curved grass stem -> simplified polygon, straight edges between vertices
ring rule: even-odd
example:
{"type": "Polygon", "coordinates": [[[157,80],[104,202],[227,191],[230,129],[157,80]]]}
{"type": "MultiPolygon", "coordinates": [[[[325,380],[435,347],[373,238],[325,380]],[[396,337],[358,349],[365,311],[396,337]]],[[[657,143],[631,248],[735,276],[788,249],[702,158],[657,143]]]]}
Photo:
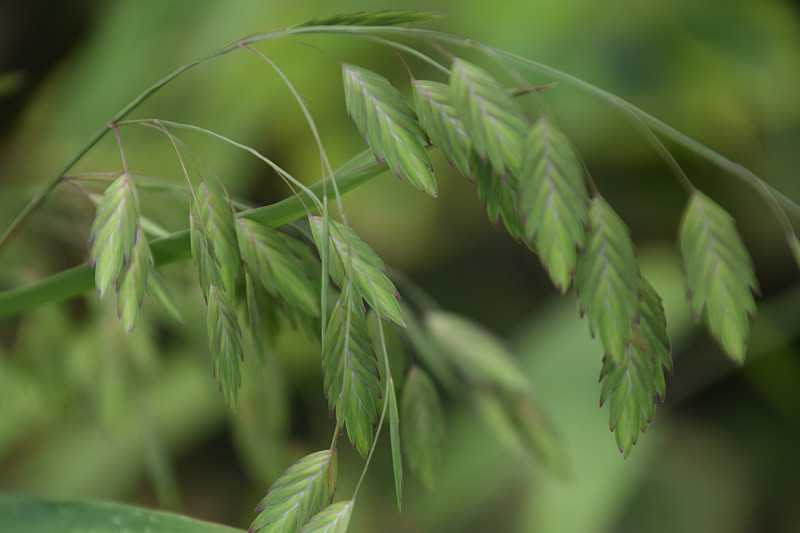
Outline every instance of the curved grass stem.
{"type": "Polygon", "coordinates": [[[0,238],[0,254],[31,215],[58,185],[62,179],[105,135],[116,124],[153,94],[185,71],[204,62],[227,53],[234,49],[229,46],[209,55],[194,60],[181,66],[151,86],[124,107],[105,125],[100,129],[75,152],[60,170],[55,173],[33,197],[12,222],[0,238]]]}

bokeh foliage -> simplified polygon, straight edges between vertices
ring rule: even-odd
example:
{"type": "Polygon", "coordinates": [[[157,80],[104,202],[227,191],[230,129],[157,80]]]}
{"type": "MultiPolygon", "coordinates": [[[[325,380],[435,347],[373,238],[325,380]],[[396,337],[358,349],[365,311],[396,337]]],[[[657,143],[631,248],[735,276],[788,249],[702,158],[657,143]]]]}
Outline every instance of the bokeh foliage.
{"type": "MultiPolygon", "coordinates": [[[[769,213],[746,186],[684,153],[675,153],[695,181],[734,214],[753,257],[763,292],[746,367],[736,370],[691,319],[675,243],[685,195],[636,128],[605,105],[563,86],[544,95],[597,181],[632,230],[645,275],[663,296],[674,347],[675,374],[656,424],[624,463],[607,433],[607,412],[597,409],[599,342],[590,341],[573,300],[559,300],[535,258],[490,224],[463,178],[439,179],[438,200],[428,199],[387,175],[344,198],[348,221],[395,271],[403,271],[447,308],[467,315],[506,337],[565,439],[571,474],[566,482],[541,471],[511,443],[498,447],[496,434],[457,396],[445,398],[446,449],[433,493],[409,480],[401,518],[395,514],[388,440],[368,478],[350,527],[355,530],[588,531],[631,529],[698,531],[792,530],[800,521],[792,502],[800,498],[796,460],[800,420],[796,268],[769,213]]],[[[333,422],[326,417],[317,344],[286,325],[262,362],[245,360],[237,415],[227,413],[208,368],[203,298],[189,265],[166,267],[183,325],[149,304],[129,339],[118,326],[113,298],[98,302],[95,294],[3,323],[0,365],[0,489],[63,498],[103,497],[184,509],[188,514],[243,526],[251,522],[253,505],[290,462],[326,445],[333,422]]],[[[693,137],[747,165],[791,197],[800,198],[796,147],[800,139],[800,111],[794,94],[800,85],[800,24],[797,11],[789,2],[596,2],[551,0],[536,2],[407,2],[401,7],[446,11],[438,27],[552,64],[625,97],[693,137]]],[[[184,0],[87,4],[84,28],[67,50],[58,50],[33,27],[3,53],[53,58],[38,79],[22,64],[3,73],[1,101],[15,103],[6,112],[0,147],[0,225],[4,227],[39,184],[122,105],[173,67],[250,33],[334,12],[397,7],[385,2],[228,3],[184,0]]],[[[186,74],[136,113],[198,124],[251,144],[311,183],[320,175],[319,156],[298,109],[272,69],[251,54],[235,54],[186,74]]],[[[65,186],[22,232],[0,265],[2,287],[18,286],[88,259],[92,205],[65,186]]],[[[295,43],[275,43],[268,53],[305,95],[335,164],[362,149],[362,141],[346,113],[338,64],[295,43]]],[[[233,197],[255,204],[274,202],[287,194],[272,171],[221,143],[186,134],[186,141],[219,173],[233,197]]],[[[181,175],[163,138],[145,130],[123,130],[132,166],[180,182],[181,175]]],[[[375,42],[317,37],[314,42],[339,58],[403,77],[404,65],[375,42]]],[[[167,231],[183,228],[184,213],[174,208],[183,192],[140,188],[141,201],[167,231]]],[[[119,168],[119,155],[110,137],[75,172],[119,168]]],[[[349,491],[360,459],[348,449],[341,454],[340,485],[349,491]]],[[[448,163],[434,157],[436,172],[447,174],[448,163]]]]}

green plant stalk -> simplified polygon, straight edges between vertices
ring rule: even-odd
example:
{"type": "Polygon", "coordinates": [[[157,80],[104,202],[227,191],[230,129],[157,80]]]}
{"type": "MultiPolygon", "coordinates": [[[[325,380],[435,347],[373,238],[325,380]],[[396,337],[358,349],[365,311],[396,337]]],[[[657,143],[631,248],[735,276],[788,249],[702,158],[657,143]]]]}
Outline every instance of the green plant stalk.
{"type": "Polygon", "coordinates": [[[126,121],[120,124],[155,124],[196,131],[211,136],[238,148],[250,153],[267,164],[281,176],[289,184],[297,187],[311,200],[321,209],[321,204],[317,195],[311,191],[290,174],[271,160],[253,148],[240,143],[218,133],[195,125],[179,123],[166,120],[146,119],[126,121]]]}
{"type": "MultiPolygon", "coordinates": [[[[83,264],[60,272],[32,285],[0,292],[0,319],[14,316],[32,309],[40,305],[61,301],[81,295],[94,287],[94,276],[89,263],[83,264]]],[[[302,192],[295,196],[289,197],[274,204],[240,212],[237,216],[250,219],[271,227],[278,227],[308,214],[301,200],[310,200],[307,193],[302,192]]],[[[333,177],[337,182],[339,190],[343,193],[353,190],[380,174],[385,168],[376,161],[369,150],[365,150],[351,159],[335,171],[333,177]]],[[[188,229],[151,241],[151,250],[156,267],[191,258],[190,240],[188,229]]],[[[330,178],[320,182],[309,188],[312,194],[319,195],[330,178]]]]}

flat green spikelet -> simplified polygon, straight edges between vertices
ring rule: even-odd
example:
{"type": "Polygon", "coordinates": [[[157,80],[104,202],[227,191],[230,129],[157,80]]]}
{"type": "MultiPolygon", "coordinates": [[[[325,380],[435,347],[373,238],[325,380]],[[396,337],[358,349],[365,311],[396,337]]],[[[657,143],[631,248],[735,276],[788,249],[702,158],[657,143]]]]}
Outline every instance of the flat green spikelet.
{"type": "Polygon", "coordinates": [[[117,307],[118,315],[123,325],[124,331],[128,334],[132,331],[137,321],[144,296],[148,286],[148,279],[152,266],[152,258],[147,240],[143,230],[139,228],[136,234],[136,239],[130,260],[121,273],[117,282],[117,307]]]}
{"type": "Polygon", "coordinates": [[[235,225],[238,246],[247,272],[254,278],[260,281],[273,297],[281,297],[288,303],[301,309],[311,315],[319,315],[320,302],[318,277],[319,263],[311,254],[307,246],[290,236],[249,219],[237,218],[235,225]]]}
{"type": "Polygon", "coordinates": [[[226,291],[233,292],[241,267],[241,261],[234,226],[234,213],[231,202],[227,192],[222,186],[217,179],[203,179],[194,192],[197,203],[196,213],[203,228],[209,260],[215,263],[220,275],[220,282],[226,291]]]}
{"type": "Polygon", "coordinates": [[[580,259],[575,279],[581,313],[587,315],[591,334],[600,338],[606,354],[618,364],[622,361],[632,340],[633,330],[639,320],[641,293],[641,277],[634,247],[627,227],[608,203],[599,195],[592,199],[589,215],[590,227],[584,256],[580,259]]]}
{"type": "Polygon", "coordinates": [[[300,533],[346,533],[352,512],[354,500],[349,500],[341,502],[336,502],[325,508],[313,516],[311,518],[300,531],[300,533]]]}
{"type": "Polygon", "coordinates": [[[318,513],[332,501],[337,481],[337,455],[335,450],[325,450],[305,456],[292,465],[270,488],[256,510],[259,514],[250,527],[247,533],[299,533],[310,518],[318,513]]]}
{"type": "Polygon", "coordinates": [[[418,80],[413,82],[415,107],[421,124],[435,146],[444,154],[448,161],[466,177],[472,181],[469,164],[472,142],[453,104],[450,86],[439,82],[418,80]]]}
{"type": "Polygon", "coordinates": [[[657,402],[663,401],[666,393],[664,367],[671,372],[672,366],[670,342],[666,330],[666,319],[660,297],[650,283],[642,279],[642,295],[641,318],[633,329],[632,339],[618,363],[608,356],[604,358],[600,377],[602,384],[600,404],[609,403],[609,425],[615,436],[620,451],[626,458],[638,440],[639,434],[645,431],[655,415],[657,402]]]}
{"type": "Polygon", "coordinates": [[[346,427],[350,441],[362,456],[366,458],[372,446],[374,428],[378,419],[378,403],[381,398],[380,385],[380,375],[372,342],[369,336],[363,311],[353,303],[350,289],[345,287],[330,316],[323,345],[323,362],[324,388],[330,411],[335,416],[339,428],[346,427]]]}
{"type": "Polygon", "coordinates": [[[426,150],[427,140],[426,134],[417,121],[414,111],[407,105],[399,91],[393,87],[387,79],[369,70],[354,65],[344,64],[342,68],[347,111],[354,121],[361,135],[366,141],[378,162],[385,162],[391,171],[399,178],[405,178],[420,191],[435,197],[437,193],[437,186],[430,159],[426,150]]]}
{"type": "Polygon", "coordinates": [[[105,296],[111,286],[116,283],[123,268],[129,261],[134,251],[138,225],[138,204],[129,174],[123,174],[114,180],[108,187],[103,194],[90,230],[91,263],[95,271],[95,284],[101,299],[105,296]]]}
{"type": "Polygon", "coordinates": [[[484,162],[488,160],[497,172],[502,175],[516,174],[521,168],[524,139],[530,125],[523,109],[489,72],[463,59],[455,59],[451,69],[450,81],[455,109],[472,141],[474,148],[484,162]]]}
{"type": "Polygon", "coordinates": [[[212,283],[209,289],[208,296],[207,325],[213,372],[217,380],[219,388],[231,409],[235,409],[238,398],[238,390],[241,385],[241,377],[240,362],[243,357],[242,335],[234,306],[222,290],[212,283]]]}
{"type": "Polygon", "coordinates": [[[693,311],[698,320],[704,309],[708,328],[726,353],[740,365],[744,362],[749,336],[749,323],[757,314],[753,292],[758,290],[758,283],[754,273],[752,260],[736,229],[734,220],[725,210],[703,193],[694,191],[684,213],[680,227],[680,243],[693,311]]]}
{"type": "Polygon", "coordinates": [[[578,262],[578,254],[585,246],[589,198],[583,179],[583,172],[578,158],[566,137],[546,115],[535,122],[525,142],[525,150],[520,177],[521,203],[524,219],[524,237],[529,244],[535,241],[538,254],[556,288],[565,293],[570,284],[578,262]]]}
{"type": "Polygon", "coordinates": [[[469,160],[470,172],[476,186],[478,197],[492,223],[497,226],[501,219],[508,232],[516,241],[523,241],[523,213],[520,194],[518,190],[517,180],[500,175],[490,164],[481,162],[473,150],[469,160]]]}
{"type": "MultiPolygon", "coordinates": [[[[354,283],[352,287],[360,298],[364,299],[380,316],[405,328],[397,290],[387,275],[389,271],[385,264],[368,244],[361,239],[355,231],[341,223],[329,219],[328,228],[330,242],[329,271],[332,279],[339,287],[343,287],[346,280],[351,279],[354,283]]],[[[324,221],[322,217],[309,216],[310,225],[315,242],[321,255],[323,247],[322,236],[324,221]]]]}

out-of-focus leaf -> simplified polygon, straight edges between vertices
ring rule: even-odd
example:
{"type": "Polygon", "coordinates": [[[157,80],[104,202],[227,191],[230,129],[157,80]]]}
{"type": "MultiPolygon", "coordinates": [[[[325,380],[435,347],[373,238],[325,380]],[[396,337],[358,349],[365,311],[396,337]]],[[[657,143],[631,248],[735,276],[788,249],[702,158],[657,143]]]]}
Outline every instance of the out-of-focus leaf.
{"type": "Polygon", "coordinates": [[[529,395],[523,394],[515,394],[511,400],[510,411],[518,432],[524,445],[531,451],[539,462],[556,475],[566,477],[569,471],[569,459],[566,454],[564,444],[552,421],[540,406],[531,399],[529,395]]]}
{"type": "Polygon", "coordinates": [[[262,283],[267,290],[276,298],[280,294],[286,301],[312,315],[319,315],[319,284],[315,282],[315,273],[319,268],[319,264],[304,244],[289,236],[248,219],[238,218],[235,225],[237,238],[242,259],[248,272],[262,283]]]}
{"type": "Polygon", "coordinates": [[[406,340],[405,335],[407,328],[401,329],[393,325],[388,325],[383,323],[378,315],[374,311],[367,314],[367,319],[368,333],[372,339],[380,339],[382,333],[389,365],[391,375],[393,379],[394,386],[396,390],[401,390],[409,364],[410,359],[407,353],[407,348],[404,341],[406,340]],[[401,339],[400,332],[404,334],[401,339]]]}
{"type": "Polygon", "coordinates": [[[639,318],[641,293],[639,268],[629,230],[610,205],[599,195],[592,200],[590,211],[590,227],[585,254],[580,260],[575,279],[581,313],[588,317],[590,331],[593,336],[599,335],[606,354],[620,364],[630,344],[633,329],[639,318]]]}
{"type": "Polygon", "coordinates": [[[128,174],[123,174],[113,181],[105,191],[97,208],[95,217],[90,229],[91,255],[91,263],[95,270],[95,283],[101,299],[105,296],[108,290],[117,279],[124,265],[128,263],[134,251],[138,224],[138,208],[133,185],[128,174]]]}
{"type": "Polygon", "coordinates": [[[224,292],[215,285],[211,285],[208,295],[207,324],[213,372],[218,382],[219,388],[231,409],[235,409],[238,397],[238,389],[241,384],[241,377],[239,363],[243,356],[243,351],[240,327],[234,307],[224,292]]]}
{"type": "Polygon", "coordinates": [[[525,142],[525,150],[520,177],[521,204],[524,215],[525,239],[529,242],[535,241],[539,256],[555,286],[563,293],[568,289],[578,261],[578,250],[583,249],[585,242],[585,228],[588,224],[588,212],[589,196],[583,181],[583,173],[577,157],[567,138],[548,117],[542,116],[533,126],[525,142]]]}
{"type": "Polygon", "coordinates": [[[332,501],[337,481],[337,456],[335,450],[325,450],[305,456],[292,465],[270,488],[256,510],[259,514],[250,527],[248,533],[298,533],[311,517],[315,515],[332,501]]]}
{"type": "Polygon", "coordinates": [[[369,70],[346,63],[343,67],[344,86],[347,111],[379,162],[385,162],[397,177],[408,179],[410,183],[423,192],[435,197],[437,193],[437,185],[426,149],[426,135],[418,123],[414,111],[406,104],[398,90],[393,87],[387,79],[369,70]]]}
{"type": "Polygon", "coordinates": [[[434,311],[427,314],[426,323],[429,330],[452,362],[467,379],[472,382],[496,387],[509,392],[525,392],[530,385],[513,357],[497,338],[478,324],[458,315],[440,311],[434,311]]]}
{"type": "Polygon", "coordinates": [[[410,24],[429,21],[442,16],[438,13],[432,12],[400,11],[381,11],[377,12],[362,12],[332,15],[331,16],[315,18],[303,23],[299,24],[293,27],[321,26],[330,25],[365,26],[390,26],[410,24]]]}
{"type": "Polygon", "coordinates": [[[24,75],[20,72],[4,72],[0,74],[0,100],[4,99],[21,89],[24,85],[24,75]]]}
{"type": "Polygon", "coordinates": [[[520,435],[507,404],[506,399],[498,391],[485,388],[478,388],[469,392],[477,413],[486,425],[488,430],[493,434],[493,440],[510,453],[519,454],[523,449],[523,443],[520,435]]]}
{"type": "Polygon", "coordinates": [[[535,403],[529,393],[513,393],[485,388],[477,388],[470,391],[470,396],[478,413],[494,436],[495,441],[509,452],[515,454],[527,453],[534,457],[540,464],[552,473],[560,477],[567,477],[569,470],[569,462],[560,436],[553,423],[540,406],[535,403]]]}
{"type": "Polygon", "coordinates": [[[450,163],[472,182],[469,164],[472,142],[453,104],[450,86],[439,82],[419,80],[413,82],[415,105],[420,123],[436,147],[443,153],[450,163]]]}
{"type": "Polygon", "coordinates": [[[528,128],[528,121],[522,108],[489,72],[458,57],[452,64],[450,79],[454,104],[467,132],[471,138],[475,149],[483,161],[488,160],[500,175],[516,174],[521,166],[525,133],[528,128]]]}
{"type": "Polygon", "coordinates": [[[400,431],[407,464],[427,489],[432,490],[435,484],[436,475],[440,466],[445,435],[445,422],[443,410],[433,382],[421,368],[415,366],[409,371],[401,396],[401,409],[403,425],[400,431]]]}
{"type": "Polygon", "coordinates": [[[323,345],[323,364],[325,393],[331,413],[335,413],[339,428],[345,426],[351,443],[365,459],[372,447],[373,429],[377,422],[378,410],[378,402],[381,397],[379,385],[380,375],[377,365],[377,361],[367,329],[363,311],[352,303],[352,296],[347,288],[343,288],[343,292],[331,313],[323,345]]]}
{"type": "Polygon", "coordinates": [[[796,235],[792,234],[789,238],[788,242],[797,266],[800,267],[800,241],[796,235]]]}
{"type": "Polygon", "coordinates": [[[151,269],[152,261],[149,245],[143,230],[139,228],[136,234],[136,239],[131,257],[121,273],[117,281],[117,305],[118,315],[121,320],[126,334],[130,333],[133,329],[137,320],[148,282],[148,275],[151,269]]]}
{"type": "Polygon", "coordinates": [[[734,220],[724,209],[703,193],[694,191],[684,213],[680,227],[680,242],[693,310],[697,319],[705,308],[708,328],[727,354],[739,364],[744,362],[749,336],[749,321],[755,318],[757,311],[752,291],[758,291],[758,283],[754,274],[752,260],[736,229],[734,220]]]}
{"type": "Polygon", "coordinates": [[[145,508],[106,502],[58,502],[23,496],[11,495],[0,495],[0,531],[11,533],[90,533],[243,533],[243,531],[214,523],[205,522],[170,513],[155,511],[145,508]]]}
{"type": "Polygon", "coordinates": [[[300,531],[300,533],[346,533],[355,500],[349,500],[347,501],[334,503],[324,509],[313,516],[311,518],[300,531]]]}
{"type": "MultiPolygon", "coordinates": [[[[328,229],[330,241],[329,266],[331,277],[338,286],[342,287],[346,279],[351,279],[354,283],[351,287],[356,290],[359,297],[364,299],[380,316],[405,327],[398,300],[399,296],[396,289],[387,276],[388,268],[369,245],[362,240],[352,229],[330,219],[328,229]]],[[[313,236],[320,253],[323,248],[322,237],[323,221],[322,217],[310,216],[310,223],[313,236]]]]}
{"type": "Polygon", "coordinates": [[[147,278],[147,291],[150,295],[163,310],[178,321],[183,322],[182,316],[175,305],[175,301],[165,281],[157,269],[151,263],[147,278]]]}
{"type": "Polygon", "coordinates": [[[400,422],[394,381],[390,375],[389,379],[389,394],[387,400],[389,403],[388,409],[389,413],[390,433],[392,460],[396,494],[399,511],[402,507],[403,481],[403,476],[400,433],[400,422]]]}
{"type": "MultiPolygon", "coordinates": [[[[405,314],[408,325],[404,331],[411,345],[415,356],[427,370],[447,392],[454,393],[460,388],[459,377],[449,358],[431,333],[407,307],[405,314]]],[[[405,386],[401,389],[405,391],[405,386]]]]}

